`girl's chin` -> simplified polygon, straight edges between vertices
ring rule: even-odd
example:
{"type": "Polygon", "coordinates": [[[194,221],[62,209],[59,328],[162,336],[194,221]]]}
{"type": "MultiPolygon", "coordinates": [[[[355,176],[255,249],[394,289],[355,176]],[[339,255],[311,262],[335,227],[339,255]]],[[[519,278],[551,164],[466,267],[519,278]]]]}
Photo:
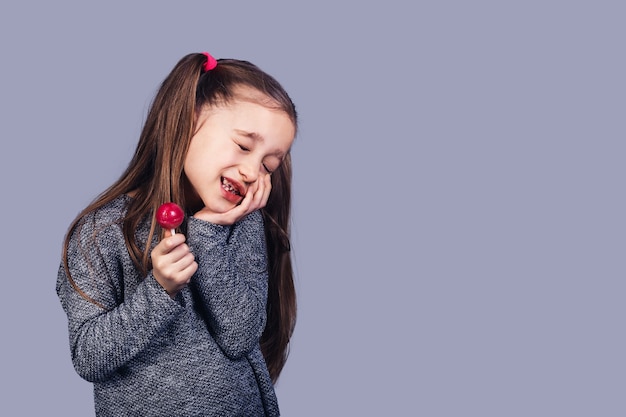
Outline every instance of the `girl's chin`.
{"type": "Polygon", "coordinates": [[[226,201],[221,202],[217,205],[214,201],[204,205],[204,210],[216,214],[223,214],[231,210],[237,206],[238,204],[231,203],[226,201]]]}

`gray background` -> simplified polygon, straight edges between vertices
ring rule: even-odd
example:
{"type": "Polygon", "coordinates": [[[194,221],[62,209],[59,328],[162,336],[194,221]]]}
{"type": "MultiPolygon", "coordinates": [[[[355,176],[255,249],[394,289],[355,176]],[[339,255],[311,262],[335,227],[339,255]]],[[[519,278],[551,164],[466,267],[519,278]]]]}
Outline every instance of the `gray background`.
{"type": "Polygon", "coordinates": [[[183,54],[207,50],[216,56],[249,59],[277,77],[291,94],[301,113],[301,131],[293,150],[295,170],[293,243],[299,301],[299,319],[289,360],[276,389],[284,416],[625,416],[624,257],[626,246],[624,180],[626,81],[624,12],[621,1],[522,1],[338,2],[69,2],[3,2],[0,8],[1,75],[0,79],[2,242],[0,414],[10,416],[92,416],[91,386],[75,374],[70,363],[65,317],[53,291],[63,235],[76,213],[121,174],[133,151],[148,105],[160,82],[183,54]]]}

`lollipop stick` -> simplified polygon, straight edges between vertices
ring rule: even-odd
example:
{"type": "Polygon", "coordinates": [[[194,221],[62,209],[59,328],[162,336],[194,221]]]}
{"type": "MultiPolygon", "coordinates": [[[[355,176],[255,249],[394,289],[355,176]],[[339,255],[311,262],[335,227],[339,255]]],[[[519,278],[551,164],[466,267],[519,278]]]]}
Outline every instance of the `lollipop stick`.
{"type": "Polygon", "coordinates": [[[176,233],[174,228],[173,228],[171,229],[170,230],[171,234],[173,237],[176,233]]]}

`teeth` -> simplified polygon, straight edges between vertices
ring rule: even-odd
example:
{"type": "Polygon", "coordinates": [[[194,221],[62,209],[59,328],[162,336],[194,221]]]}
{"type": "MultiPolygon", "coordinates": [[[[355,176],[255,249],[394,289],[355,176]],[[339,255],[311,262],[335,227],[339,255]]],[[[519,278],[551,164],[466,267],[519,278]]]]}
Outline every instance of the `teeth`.
{"type": "Polygon", "coordinates": [[[237,189],[229,182],[224,178],[222,180],[222,188],[229,192],[239,196],[241,195],[237,189]]]}

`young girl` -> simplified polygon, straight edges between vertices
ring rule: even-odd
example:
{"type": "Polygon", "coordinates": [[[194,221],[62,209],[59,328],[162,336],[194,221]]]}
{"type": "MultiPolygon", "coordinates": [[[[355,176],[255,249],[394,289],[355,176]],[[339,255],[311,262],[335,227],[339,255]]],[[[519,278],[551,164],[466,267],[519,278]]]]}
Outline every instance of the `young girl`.
{"type": "Polygon", "coordinates": [[[165,79],[152,104],[134,156],[122,177],[79,214],[67,233],[56,289],[68,318],[71,354],[78,375],[93,383],[97,416],[277,416],[279,412],[273,386],[283,367],[295,321],[295,295],[290,257],[289,226],[291,169],[290,148],[296,133],[296,108],[283,88],[270,76],[246,61],[215,59],[206,53],[186,55],[165,79]],[[155,220],[154,212],[163,203],[172,201],[182,207],[188,215],[176,234],[160,229],[155,220]]]}

